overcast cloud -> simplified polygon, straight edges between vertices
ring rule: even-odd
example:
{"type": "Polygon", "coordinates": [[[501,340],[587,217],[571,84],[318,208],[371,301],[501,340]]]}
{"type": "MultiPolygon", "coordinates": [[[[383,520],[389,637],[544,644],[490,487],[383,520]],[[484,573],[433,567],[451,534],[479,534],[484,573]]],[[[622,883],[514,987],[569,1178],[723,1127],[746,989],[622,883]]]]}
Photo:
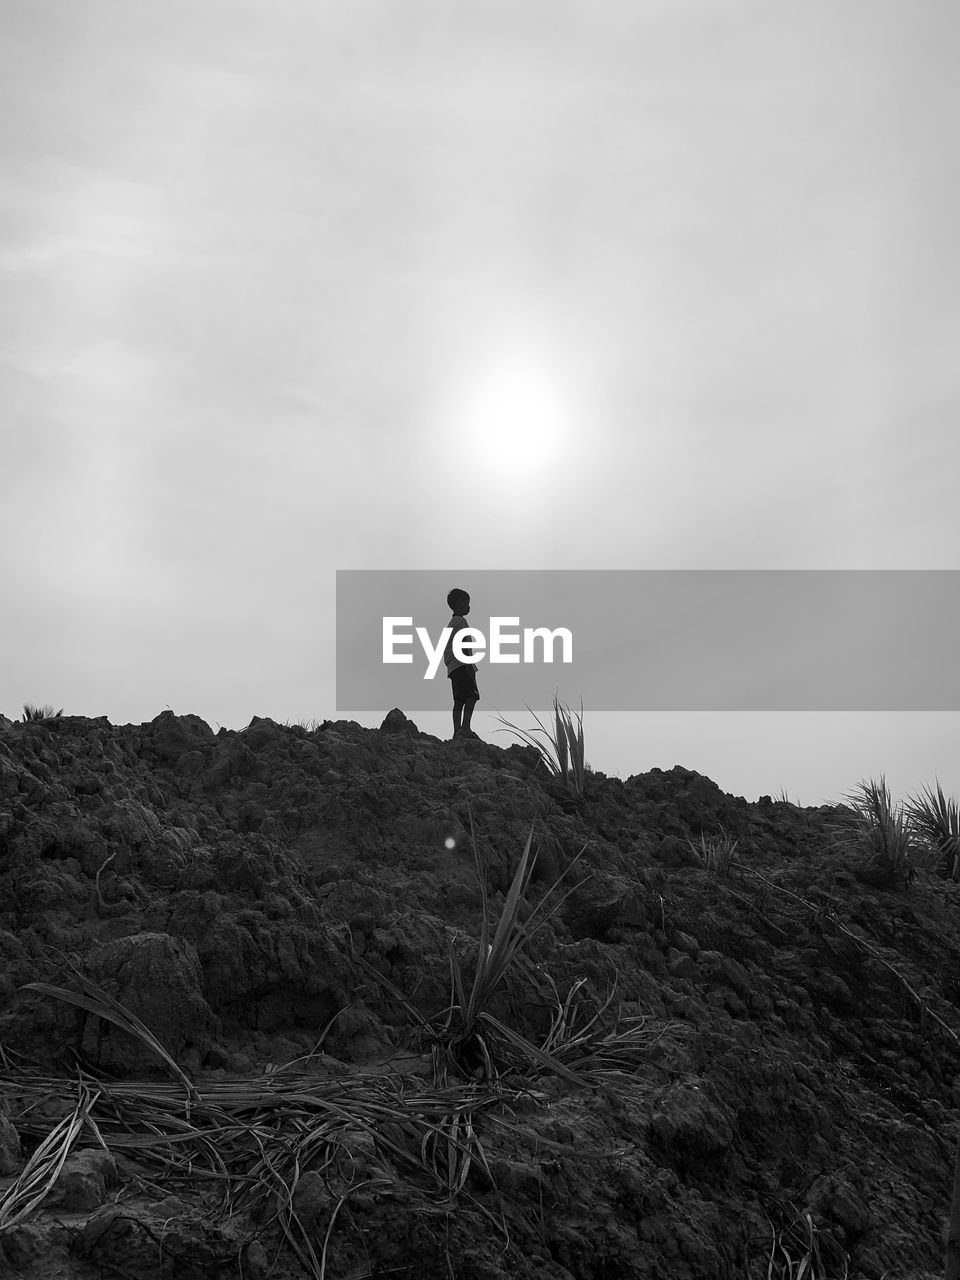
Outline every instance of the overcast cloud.
{"type": "MultiPolygon", "coordinates": [[[[255,714],[284,719],[334,718],[334,573],[337,568],[446,568],[468,589],[470,570],[505,568],[960,568],[960,254],[960,84],[955,73],[960,14],[950,0],[708,4],[706,0],[483,0],[459,5],[432,0],[6,0],[0,13],[0,581],[0,710],[15,717],[26,700],[137,723],[169,707],[238,729],[255,714]]],[[[885,769],[897,791],[934,778],[960,789],[958,716],[596,716],[587,713],[588,756],[610,773],[683,763],[748,796],[785,787],[810,804],[885,769]]],[[[447,707],[423,726],[446,734],[447,707]]]]}

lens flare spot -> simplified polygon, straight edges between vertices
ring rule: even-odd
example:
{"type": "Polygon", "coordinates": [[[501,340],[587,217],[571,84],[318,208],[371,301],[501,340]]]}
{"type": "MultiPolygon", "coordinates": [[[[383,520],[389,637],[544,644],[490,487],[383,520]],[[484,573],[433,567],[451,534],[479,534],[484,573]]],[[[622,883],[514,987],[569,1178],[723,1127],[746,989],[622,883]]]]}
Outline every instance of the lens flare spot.
{"type": "Polygon", "coordinates": [[[444,844],[446,849],[451,850],[456,847],[456,841],[453,836],[448,836],[445,840],[444,844]]]}

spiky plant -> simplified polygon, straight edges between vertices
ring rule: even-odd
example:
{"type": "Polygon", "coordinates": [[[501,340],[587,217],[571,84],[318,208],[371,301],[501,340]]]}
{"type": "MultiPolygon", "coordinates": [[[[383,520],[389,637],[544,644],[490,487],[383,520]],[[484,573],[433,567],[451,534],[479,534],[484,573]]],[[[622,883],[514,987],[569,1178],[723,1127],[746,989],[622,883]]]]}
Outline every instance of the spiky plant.
{"type": "MultiPolygon", "coordinates": [[[[531,849],[534,831],[532,827],[507,894],[502,913],[494,931],[486,884],[486,874],[478,848],[471,814],[471,837],[481,894],[481,929],[473,980],[468,991],[462,967],[451,940],[450,955],[452,998],[444,1029],[450,1058],[459,1069],[476,1063],[482,1079],[494,1079],[498,1075],[496,1043],[518,1053],[529,1062],[537,1063],[580,1083],[570,1070],[490,1013],[489,1004],[509,969],[534,936],[552,917],[573,888],[548,907],[547,902],[563,875],[548,890],[526,920],[521,919],[521,907],[537,858],[537,850],[531,849]]],[[[574,862],[583,854],[585,847],[575,856],[574,862]]]]}
{"type": "Polygon", "coordinates": [[[920,840],[936,855],[942,870],[955,881],[960,880],[960,806],[956,797],[946,797],[938,780],[935,791],[926,785],[919,796],[911,798],[906,807],[907,816],[920,840]]]}
{"type": "MultiPolygon", "coordinates": [[[[564,876],[560,875],[526,919],[521,918],[522,901],[536,863],[537,851],[532,848],[532,827],[508,892],[498,924],[494,930],[485,872],[470,814],[471,839],[481,895],[480,935],[473,979],[469,987],[452,938],[450,944],[449,959],[451,994],[449,1005],[437,1015],[428,1019],[413,1005],[399,988],[354,949],[353,960],[407,1012],[423,1040],[433,1048],[435,1083],[446,1087],[449,1070],[487,1081],[497,1081],[504,1072],[515,1070],[553,1073],[565,1077],[569,1082],[580,1086],[585,1082],[557,1059],[496,1017],[489,1008],[493,996],[532,938],[547,923],[577,886],[573,886],[550,906],[546,903],[564,876]]],[[[584,852],[585,845],[570,863],[571,867],[584,852]]]]}
{"type": "Polygon", "coordinates": [[[581,701],[579,712],[574,712],[555,695],[553,710],[553,728],[548,728],[530,708],[526,708],[537,722],[537,728],[526,730],[502,717],[498,717],[505,729],[516,734],[527,744],[536,748],[550,773],[565,783],[581,808],[584,802],[585,781],[587,770],[583,726],[583,706],[581,701]]]}
{"type": "Polygon", "coordinates": [[[738,840],[730,837],[723,830],[721,836],[714,836],[707,839],[701,831],[700,843],[688,840],[688,845],[703,867],[716,875],[721,876],[728,875],[732,867],[737,861],[738,840]]]}
{"type": "Polygon", "coordinates": [[[23,708],[23,722],[40,722],[59,719],[63,714],[63,709],[54,712],[52,705],[35,706],[27,702],[23,708]]]}
{"type": "Polygon", "coordinates": [[[844,797],[849,814],[836,829],[835,847],[856,857],[863,872],[878,884],[889,887],[910,884],[917,869],[929,867],[931,859],[927,849],[917,840],[912,823],[902,806],[893,802],[885,778],[882,774],[879,780],[863,780],[855,790],[844,797]]]}

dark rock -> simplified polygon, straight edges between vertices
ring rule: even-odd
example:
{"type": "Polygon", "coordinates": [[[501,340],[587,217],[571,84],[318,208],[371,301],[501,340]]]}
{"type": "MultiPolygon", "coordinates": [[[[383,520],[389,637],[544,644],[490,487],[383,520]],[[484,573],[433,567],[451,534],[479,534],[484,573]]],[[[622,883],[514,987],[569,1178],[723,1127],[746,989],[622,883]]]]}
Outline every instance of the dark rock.
{"type": "Polygon", "coordinates": [[[214,741],[213,730],[197,715],[176,716],[172,711],[166,710],[145,726],[145,737],[161,761],[172,764],[188,751],[201,748],[214,741]]]}
{"type": "Polygon", "coordinates": [[[169,1223],[164,1228],[147,1220],[144,1211],[111,1206],[102,1209],[87,1220],[79,1236],[76,1253],[86,1262],[100,1269],[101,1274],[124,1276],[124,1280],[165,1280],[169,1277],[198,1280],[202,1277],[211,1277],[221,1280],[237,1275],[236,1242],[218,1226],[200,1221],[169,1223]]]}
{"type": "MultiPolygon", "coordinates": [[[[191,944],[164,933],[150,932],[120,938],[95,949],[89,958],[90,975],[144,1023],[166,1050],[176,1058],[190,1048],[201,1057],[205,1054],[217,1022],[203,994],[202,973],[196,950],[191,944]]],[[[84,1051],[101,1066],[126,1071],[162,1068],[159,1059],[143,1042],[96,1017],[88,1024],[84,1036],[84,1051]]]]}
{"type": "Polygon", "coordinates": [[[97,1209],[104,1204],[108,1190],[115,1186],[118,1182],[116,1163],[113,1156],[102,1148],[76,1150],[68,1156],[58,1177],[53,1193],[54,1201],[60,1209],[68,1212],[97,1209]]]}
{"type": "Polygon", "coordinates": [[[202,772],[205,765],[205,754],[198,749],[190,749],[178,758],[175,766],[177,774],[186,779],[197,778],[202,772]]]}
{"type": "Polygon", "coordinates": [[[859,1179],[847,1168],[816,1178],[807,1192],[806,1210],[818,1218],[825,1218],[839,1224],[843,1229],[848,1242],[852,1243],[862,1235],[870,1221],[870,1215],[866,1202],[856,1184],[859,1179]]]}
{"type": "Polygon", "coordinates": [[[281,731],[279,725],[271,719],[254,716],[243,733],[245,745],[252,751],[257,751],[269,744],[276,742],[281,731]]]}
{"type": "Polygon", "coordinates": [[[179,1219],[183,1218],[187,1211],[187,1207],[183,1199],[174,1195],[166,1197],[156,1205],[156,1213],[162,1220],[179,1219]]]}
{"type": "Polygon", "coordinates": [[[330,1213],[335,1203],[324,1180],[319,1173],[308,1171],[299,1178],[293,1196],[293,1208],[307,1229],[316,1229],[330,1213]]]}
{"type": "Polygon", "coordinates": [[[214,791],[227,785],[234,779],[246,779],[256,772],[256,757],[249,747],[242,741],[234,739],[218,746],[212,763],[203,775],[203,785],[207,790],[214,791]]]}
{"type": "Polygon", "coordinates": [[[691,957],[672,947],[668,949],[667,958],[668,970],[673,976],[695,981],[701,974],[697,964],[691,957]]]}
{"type": "Polygon", "coordinates": [[[393,708],[386,716],[382,722],[380,728],[381,732],[400,734],[410,737],[419,736],[420,731],[414,722],[408,718],[399,708],[393,708]]]}
{"type": "Polygon", "coordinates": [[[652,1138],[666,1151],[680,1150],[692,1154],[716,1153],[730,1146],[736,1129],[735,1115],[718,1098],[712,1085],[702,1078],[675,1082],[655,1098],[649,1127],[652,1138]]]}
{"type": "Polygon", "coordinates": [[[8,1274],[2,1268],[4,1260],[21,1274],[30,1274],[30,1267],[35,1267],[39,1276],[55,1274],[46,1265],[55,1251],[63,1250],[69,1242],[69,1233],[67,1228],[58,1224],[22,1222],[4,1230],[0,1237],[0,1274],[8,1274]]]}
{"type": "Polygon", "coordinates": [[[574,938],[607,939],[616,931],[626,927],[634,929],[644,928],[648,920],[648,911],[643,899],[629,882],[623,878],[596,872],[576,889],[565,901],[561,916],[574,938]]]}
{"type": "Polygon", "coordinates": [[[263,1245],[257,1240],[252,1240],[246,1247],[244,1252],[245,1266],[245,1275],[251,1280],[270,1280],[270,1263],[268,1255],[263,1245]]]}
{"type": "Polygon", "coordinates": [[[681,951],[696,959],[699,955],[700,949],[697,939],[691,935],[682,931],[678,931],[675,938],[676,947],[681,951]]]}

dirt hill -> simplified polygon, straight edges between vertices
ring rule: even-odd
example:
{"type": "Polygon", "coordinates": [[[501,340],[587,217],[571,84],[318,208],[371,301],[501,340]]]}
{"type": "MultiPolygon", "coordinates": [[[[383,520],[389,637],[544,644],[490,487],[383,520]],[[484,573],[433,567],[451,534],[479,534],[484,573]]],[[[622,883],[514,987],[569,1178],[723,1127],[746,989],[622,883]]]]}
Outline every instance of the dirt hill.
{"type": "Polygon", "coordinates": [[[311,730],[256,717],[244,731],[214,733],[199,717],[165,713],[137,727],[72,716],[0,727],[0,1272],[34,1278],[365,1277],[701,1280],[799,1275],[913,1280],[941,1275],[960,1098],[960,886],[932,869],[892,883],[835,838],[845,811],[735,798],[686,768],[656,769],[622,780],[589,773],[583,804],[547,774],[534,748],[431,738],[395,710],[378,731],[330,720],[311,730]],[[517,915],[522,926],[548,890],[555,910],[508,965],[470,1026],[465,1020],[485,913],[497,925],[532,829],[539,855],[517,915]],[[690,844],[737,840],[734,865],[706,865],[690,844]]]}

